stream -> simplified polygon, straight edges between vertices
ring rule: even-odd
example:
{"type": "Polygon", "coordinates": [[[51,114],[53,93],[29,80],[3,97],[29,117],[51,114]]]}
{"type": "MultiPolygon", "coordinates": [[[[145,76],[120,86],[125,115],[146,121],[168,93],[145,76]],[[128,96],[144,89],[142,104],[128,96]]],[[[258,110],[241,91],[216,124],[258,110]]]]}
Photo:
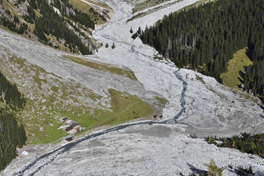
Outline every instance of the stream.
{"type": "MultiPolygon", "coordinates": [[[[122,130],[129,127],[138,125],[167,124],[173,124],[177,123],[177,119],[184,113],[186,108],[185,106],[186,104],[185,95],[187,88],[187,82],[185,82],[179,72],[180,72],[180,68],[178,68],[178,70],[173,72],[173,73],[178,80],[182,83],[182,87],[183,87],[181,91],[180,102],[181,109],[173,118],[166,120],[157,122],[155,121],[146,121],[138,122],[127,124],[122,124],[112,128],[81,138],[74,142],[65,145],[43,155],[38,157],[32,162],[26,166],[25,165],[24,169],[16,173],[15,174],[15,175],[22,176],[26,173],[26,175],[34,175],[44,167],[48,165],[54,161],[58,156],[68,151],[76,145],[85,141],[116,131],[122,130]]],[[[171,64],[168,62],[163,61],[155,60],[150,56],[140,52],[136,50],[134,45],[125,42],[105,35],[101,35],[101,37],[111,42],[115,42],[120,44],[123,45],[129,46],[131,48],[131,52],[135,53],[135,55],[139,55],[150,60],[154,62],[158,62],[169,65],[171,64]]],[[[107,30],[106,27],[109,25],[116,23],[129,19],[131,16],[126,12],[122,9],[119,9],[115,7],[115,11],[120,10],[118,11],[124,14],[118,19],[112,22],[108,23],[96,30],[93,34],[96,35],[100,35],[100,31],[107,30]]],[[[117,7],[120,5],[119,2],[116,2],[117,7]]]]}
{"type": "Polygon", "coordinates": [[[22,171],[17,172],[16,175],[21,176],[23,176],[25,172],[29,170],[30,174],[28,175],[33,175],[39,171],[40,169],[53,162],[59,155],[68,151],[76,145],[87,140],[95,138],[112,132],[122,130],[129,127],[139,125],[143,125],[150,124],[148,125],[155,124],[173,124],[177,123],[177,119],[184,113],[185,109],[186,102],[185,97],[185,93],[187,89],[187,83],[183,80],[181,75],[179,73],[180,69],[177,69],[179,70],[174,72],[175,76],[182,82],[183,86],[183,88],[181,94],[181,109],[176,116],[171,119],[158,122],[148,121],[139,122],[128,124],[121,125],[105,130],[101,132],[90,135],[82,138],[75,142],[67,144],[55,150],[45,154],[37,158],[31,163],[25,167],[22,171]],[[37,169],[32,172],[30,170],[33,166],[37,164],[37,163],[41,163],[41,166],[37,167],[37,169]],[[48,161],[43,161],[46,160],[48,161]]]}

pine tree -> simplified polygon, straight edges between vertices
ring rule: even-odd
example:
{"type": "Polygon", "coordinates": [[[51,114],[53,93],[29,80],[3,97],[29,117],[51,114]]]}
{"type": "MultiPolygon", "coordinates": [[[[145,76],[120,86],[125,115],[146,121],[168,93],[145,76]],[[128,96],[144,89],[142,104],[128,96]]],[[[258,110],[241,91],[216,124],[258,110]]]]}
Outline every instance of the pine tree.
{"type": "Polygon", "coordinates": [[[253,174],[252,166],[250,166],[248,172],[248,174],[253,174]]]}
{"type": "MultiPolygon", "coordinates": [[[[264,18],[257,18],[264,15],[264,6],[262,0],[248,0],[238,1],[222,0],[220,1],[210,2],[195,8],[190,9],[171,14],[158,21],[154,26],[146,27],[144,31],[139,28],[137,32],[143,43],[153,46],[165,57],[169,57],[178,67],[188,66],[192,65],[193,70],[205,65],[204,69],[197,69],[204,74],[215,77],[221,83],[220,74],[227,70],[227,63],[232,58],[234,53],[238,50],[248,47],[248,56],[254,64],[248,67],[245,74],[242,77],[243,84],[245,85],[244,89],[248,92],[250,88],[255,96],[258,94],[264,99],[263,91],[264,87],[264,42],[264,25],[264,18]],[[243,8],[243,13],[240,12],[243,8]]],[[[137,35],[133,36],[134,40],[137,35]]]]}
{"type": "Polygon", "coordinates": [[[222,171],[220,167],[219,169],[216,165],[214,160],[213,159],[209,162],[211,163],[208,165],[208,175],[213,176],[222,176],[222,171]]]}
{"type": "Polygon", "coordinates": [[[133,31],[132,27],[131,26],[130,32],[132,35],[133,31]]]}

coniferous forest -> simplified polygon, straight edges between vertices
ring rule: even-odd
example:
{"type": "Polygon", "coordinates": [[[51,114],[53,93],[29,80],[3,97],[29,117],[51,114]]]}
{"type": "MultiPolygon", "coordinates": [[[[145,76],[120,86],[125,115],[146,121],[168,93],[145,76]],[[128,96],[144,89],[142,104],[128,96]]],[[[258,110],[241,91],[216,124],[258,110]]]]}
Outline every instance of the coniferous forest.
{"type": "Polygon", "coordinates": [[[226,138],[208,137],[207,136],[206,141],[211,144],[214,144],[220,147],[225,147],[234,148],[239,150],[242,152],[250,153],[259,155],[260,157],[264,158],[264,134],[256,134],[252,135],[248,133],[242,133],[240,137],[238,136],[234,136],[230,138],[226,138]],[[223,143],[219,144],[214,141],[220,141],[223,143]]]}
{"type": "Polygon", "coordinates": [[[23,124],[17,120],[17,113],[22,110],[25,105],[26,101],[23,95],[18,91],[17,87],[9,82],[0,71],[0,82],[1,100],[0,105],[1,103],[0,112],[0,171],[4,169],[17,155],[17,147],[21,148],[25,143],[27,138],[25,132],[23,124]]]}
{"type": "MultiPolygon", "coordinates": [[[[57,13],[54,10],[46,1],[47,0],[30,0],[30,4],[32,8],[30,9],[32,13],[30,13],[32,21],[35,21],[35,30],[34,32],[43,43],[48,43],[48,40],[46,36],[47,35],[51,34],[57,37],[57,40],[61,39],[65,39],[71,51],[75,51],[76,47],[79,49],[82,54],[92,54],[88,47],[84,45],[79,37],[71,30],[70,30],[66,24],[66,21],[63,16],[61,16],[57,13]],[[36,9],[40,9],[40,14],[41,12],[42,16],[37,18],[33,9],[38,10],[36,9]]],[[[90,16],[84,13],[82,13],[77,10],[76,11],[76,16],[70,14],[70,18],[76,20],[87,27],[94,29],[94,23],[90,18],[90,16]]],[[[67,6],[60,6],[60,1],[54,1],[54,6],[60,9],[65,16],[67,6]]],[[[69,1],[65,1],[65,4],[70,4],[69,1]]]]}
{"type": "Polygon", "coordinates": [[[242,78],[241,83],[246,91],[251,90],[255,95],[259,94],[260,98],[263,98],[264,78],[264,4],[263,0],[218,0],[211,2],[192,8],[188,11],[184,10],[166,16],[151,27],[147,27],[143,32],[140,28],[137,32],[143,42],[156,48],[164,57],[169,58],[179,67],[187,66],[189,68],[196,69],[202,73],[214,77],[221,83],[220,74],[227,70],[227,62],[232,58],[234,53],[239,50],[248,47],[247,54],[254,64],[245,68],[245,73],[240,73],[242,78]]]}
{"type": "MultiPolygon", "coordinates": [[[[90,7],[90,14],[94,14],[96,18],[94,21],[88,14],[73,8],[72,4],[67,0],[55,0],[51,2],[44,0],[29,0],[29,6],[27,6],[27,10],[28,14],[23,16],[24,20],[28,23],[35,24],[34,33],[42,43],[52,45],[49,39],[50,34],[55,37],[57,41],[65,40],[64,46],[68,48],[71,52],[85,54],[93,54],[90,48],[82,42],[81,36],[74,31],[76,31],[89,40],[80,29],[83,25],[86,30],[89,28],[94,29],[96,20],[100,18],[105,21],[106,21],[105,17],[96,12],[90,7]],[[74,27],[74,30],[70,29],[74,27]],[[57,11],[54,9],[57,8],[57,11]]],[[[11,21],[7,20],[2,17],[0,20],[0,26],[1,24],[1,20],[3,25],[10,29],[10,30],[20,34],[27,34],[30,30],[27,24],[21,22],[17,16],[14,16],[14,19],[11,21]]],[[[24,0],[19,0],[18,3],[24,2],[24,0]]],[[[6,10],[10,14],[10,10],[6,10]]]]}

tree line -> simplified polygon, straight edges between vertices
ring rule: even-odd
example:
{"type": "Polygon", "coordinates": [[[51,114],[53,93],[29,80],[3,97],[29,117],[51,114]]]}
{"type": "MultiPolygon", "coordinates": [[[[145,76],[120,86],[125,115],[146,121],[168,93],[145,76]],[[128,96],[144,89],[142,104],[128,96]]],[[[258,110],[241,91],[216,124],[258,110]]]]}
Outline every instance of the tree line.
{"type": "Polygon", "coordinates": [[[170,14],[157,22],[154,26],[146,27],[144,31],[139,28],[134,38],[138,35],[144,43],[154,47],[165,57],[170,59],[178,66],[191,68],[199,71],[204,74],[215,77],[221,83],[220,73],[227,71],[227,62],[232,58],[234,53],[239,50],[248,47],[247,54],[254,64],[245,68],[245,74],[240,73],[243,79],[241,83],[246,91],[250,90],[255,94],[263,96],[264,80],[264,66],[263,62],[264,56],[264,5],[263,0],[217,0],[189,9],[188,11],[184,10],[170,14]]]}
{"type": "Polygon", "coordinates": [[[15,115],[2,109],[0,111],[0,171],[4,169],[17,155],[17,152],[16,147],[22,148],[23,144],[24,146],[26,141],[26,136],[23,124],[19,124],[17,120],[16,119],[15,115]]]}
{"type": "MultiPolygon", "coordinates": [[[[48,43],[48,39],[46,35],[52,34],[53,35],[57,38],[57,40],[61,39],[65,39],[67,44],[69,45],[69,50],[70,48],[71,52],[75,52],[79,50],[82,54],[92,54],[92,53],[88,47],[82,43],[81,39],[66,25],[66,21],[64,17],[59,15],[54,11],[53,7],[49,5],[46,1],[47,0],[30,0],[31,7],[36,10],[40,8],[41,17],[35,17],[35,15],[32,15],[32,18],[35,22],[35,27],[34,34],[38,36],[38,37],[42,42],[47,44],[48,43]]],[[[88,15],[85,14],[78,11],[78,13],[76,10],[76,17],[73,17],[75,18],[79,18],[80,16],[79,22],[87,27],[95,28],[94,27],[94,22],[90,19],[88,15]],[[83,19],[86,18],[86,21],[83,19]]],[[[74,18],[71,16],[69,17],[74,18]]]]}
{"type": "Polygon", "coordinates": [[[252,135],[248,133],[242,133],[241,136],[234,136],[230,138],[226,138],[208,137],[207,136],[206,141],[211,144],[214,144],[220,147],[225,147],[234,148],[239,150],[242,152],[254,154],[258,155],[263,158],[264,158],[264,134],[256,134],[252,135]],[[220,144],[216,143],[216,141],[221,141],[222,143],[220,144]]]}
{"type": "MultiPolygon", "coordinates": [[[[77,9],[72,10],[72,4],[70,4],[69,0],[55,0],[50,4],[45,0],[29,0],[29,6],[27,6],[27,10],[28,14],[23,16],[24,20],[27,22],[35,25],[34,33],[42,43],[46,44],[50,44],[48,36],[51,34],[56,37],[57,41],[64,40],[66,41],[65,46],[69,48],[71,52],[80,52],[83,54],[92,54],[92,52],[82,41],[78,34],[76,34],[74,30],[71,30],[69,26],[74,23],[68,23],[71,19],[76,24],[80,24],[88,28],[94,29],[95,25],[94,21],[91,19],[90,15],[77,10],[77,9]],[[61,15],[54,11],[54,6],[61,11],[61,15]],[[36,15],[36,11],[40,12],[39,16],[36,15]]],[[[28,25],[25,23],[19,22],[19,18],[16,16],[14,16],[14,20],[12,21],[5,20],[2,16],[2,24],[11,30],[17,33],[22,34],[27,33],[28,29],[28,25]]],[[[83,34],[86,39],[91,40],[85,36],[83,32],[80,32],[80,29],[74,25],[72,27],[78,31],[82,36],[83,34]]],[[[96,18],[101,18],[107,20],[101,15],[96,12],[92,11],[95,15],[96,14],[100,16],[96,18]]],[[[19,3],[23,2],[22,0],[17,2],[19,3]]]]}
{"type": "Polygon", "coordinates": [[[15,110],[22,110],[24,107],[26,103],[26,99],[25,99],[24,95],[19,92],[17,87],[16,84],[13,84],[8,81],[4,75],[0,72],[0,93],[1,99],[0,97],[1,102],[5,103],[6,104],[10,107],[15,110]]]}
{"type": "Polygon", "coordinates": [[[24,126],[21,122],[17,120],[17,113],[25,107],[26,100],[22,94],[18,90],[15,84],[11,84],[0,71],[0,89],[2,92],[1,99],[1,103],[2,107],[0,107],[0,171],[4,169],[17,155],[17,147],[21,148],[25,143],[27,139],[25,132],[24,126]]]}
{"type": "MultiPolygon", "coordinates": [[[[68,17],[75,22],[80,22],[78,23],[82,24],[88,28],[94,29],[95,25],[94,21],[91,19],[90,15],[87,14],[82,12],[77,9],[74,9],[74,15],[73,13],[69,13],[69,15],[68,17]]],[[[70,12],[70,8],[71,9],[73,9],[72,4],[68,1],[70,0],[54,0],[53,2],[53,6],[60,10],[63,16],[67,16],[66,9],[68,8],[70,12]]]]}

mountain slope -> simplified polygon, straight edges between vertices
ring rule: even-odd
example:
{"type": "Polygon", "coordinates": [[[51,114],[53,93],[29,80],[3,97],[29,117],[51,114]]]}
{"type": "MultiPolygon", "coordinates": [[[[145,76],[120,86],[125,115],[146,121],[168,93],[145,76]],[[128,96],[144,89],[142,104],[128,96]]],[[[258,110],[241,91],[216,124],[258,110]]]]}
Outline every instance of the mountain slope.
{"type": "Polygon", "coordinates": [[[9,33],[2,30],[0,36],[6,40],[0,40],[1,46],[1,53],[2,63],[0,67],[2,72],[12,81],[16,83],[18,87],[25,95],[28,100],[28,102],[23,112],[24,121],[27,125],[27,129],[29,137],[29,143],[47,143],[52,142],[66,135],[64,131],[56,129],[63,125],[57,122],[63,117],[69,118],[81,124],[87,129],[109,124],[106,120],[113,118],[136,102],[136,105],[127,110],[129,117],[122,119],[121,122],[141,117],[148,117],[153,115],[155,109],[156,113],[159,113],[164,105],[155,97],[164,98],[157,93],[146,91],[142,85],[135,79],[130,69],[113,65],[106,65],[102,63],[92,61],[84,57],[65,55],[68,54],[51,48],[9,33]],[[138,112],[140,106],[146,108],[138,112]],[[112,93],[111,89],[115,89],[117,93],[112,93]],[[117,109],[111,109],[114,104],[117,109]],[[136,116],[133,112],[140,113],[136,116]],[[119,101],[113,102],[114,98],[119,101]]]}
{"type": "Polygon", "coordinates": [[[109,18],[108,14],[111,10],[106,4],[102,3],[95,5],[101,8],[94,8],[94,1],[82,1],[56,0],[52,1],[42,0],[31,0],[27,1],[21,0],[10,0],[12,1],[3,0],[0,4],[0,21],[3,25],[3,28],[6,28],[14,32],[35,40],[37,40],[54,48],[81,54],[90,54],[100,46],[94,39],[91,34],[92,28],[93,30],[96,24],[100,24],[105,22],[107,17],[109,18]]]}

